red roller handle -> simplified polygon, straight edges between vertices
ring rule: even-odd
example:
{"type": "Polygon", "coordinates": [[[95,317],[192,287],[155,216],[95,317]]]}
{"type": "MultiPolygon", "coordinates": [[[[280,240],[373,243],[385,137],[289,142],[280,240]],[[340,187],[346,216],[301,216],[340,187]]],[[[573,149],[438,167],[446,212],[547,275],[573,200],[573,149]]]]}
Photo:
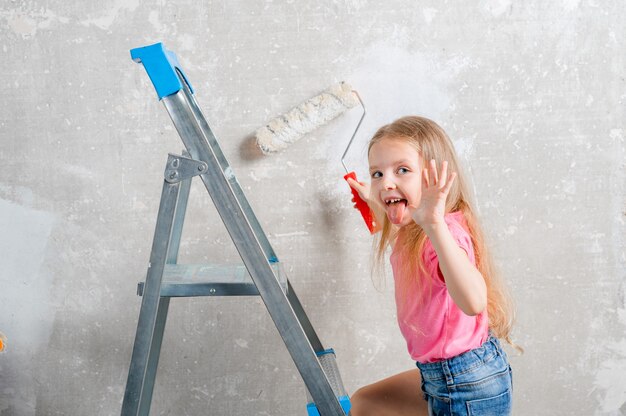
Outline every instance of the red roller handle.
{"type": "MultiPolygon", "coordinates": [[[[371,234],[374,234],[376,227],[375,219],[371,210],[368,204],[359,196],[358,191],[350,186],[351,191],[357,208],[360,212],[371,234]]],[[[355,172],[351,172],[343,176],[346,181],[350,178],[358,182],[355,172]]]]}

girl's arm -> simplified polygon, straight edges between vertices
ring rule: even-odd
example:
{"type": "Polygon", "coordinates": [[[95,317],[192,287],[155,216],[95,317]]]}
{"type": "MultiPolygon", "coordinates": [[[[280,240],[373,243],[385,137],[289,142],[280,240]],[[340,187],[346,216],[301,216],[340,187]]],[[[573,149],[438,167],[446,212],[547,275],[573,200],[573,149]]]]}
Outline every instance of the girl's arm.
{"type": "Polygon", "coordinates": [[[486,286],[483,276],[470,260],[467,253],[459,246],[453,237],[446,223],[431,224],[423,228],[437,254],[440,269],[443,275],[449,293],[456,304],[466,315],[472,316],[480,314],[485,308],[487,304],[487,293],[486,286]]]}
{"type": "Polygon", "coordinates": [[[487,305],[487,295],[486,284],[482,275],[469,259],[467,254],[456,242],[444,220],[446,199],[456,176],[454,171],[448,179],[446,160],[442,165],[441,172],[437,172],[436,161],[431,160],[428,168],[423,169],[420,204],[416,207],[411,206],[411,216],[416,223],[420,225],[429,238],[437,254],[440,269],[443,275],[448,290],[455,303],[466,314],[472,316],[481,313],[487,305]]]}

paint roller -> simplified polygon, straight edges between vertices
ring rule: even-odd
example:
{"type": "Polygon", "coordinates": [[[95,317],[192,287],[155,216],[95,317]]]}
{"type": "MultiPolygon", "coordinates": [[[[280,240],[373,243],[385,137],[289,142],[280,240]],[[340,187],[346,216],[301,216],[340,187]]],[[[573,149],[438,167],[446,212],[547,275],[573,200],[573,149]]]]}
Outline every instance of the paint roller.
{"type": "MultiPolygon", "coordinates": [[[[347,83],[343,82],[330,87],[318,95],[310,98],[288,112],[273,119],[256,131],[256,138],[257,144],[263,153],[267,155],[283,150],[310,132],[334,119],[348,110],[360,104],[363,111],[361,117],[341,158],[341,163],[346,171],[345,180],[351,178],[358,182],[355,171],[349,171],[344,160],[366,114],[366,109],[358,93],[347,83]]],[[[367,203],[361,198],[356,190],[350,187],[356,207],[360,212],[370,232],[374,233],[376,226],[375,219],[367,203]]]]}

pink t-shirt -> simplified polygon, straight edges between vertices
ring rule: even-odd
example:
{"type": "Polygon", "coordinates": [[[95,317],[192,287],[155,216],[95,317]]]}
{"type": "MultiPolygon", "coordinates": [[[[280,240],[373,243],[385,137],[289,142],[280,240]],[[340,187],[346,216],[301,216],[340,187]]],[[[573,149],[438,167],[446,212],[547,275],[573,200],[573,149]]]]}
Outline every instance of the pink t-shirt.
{"type": "MultiPolygon", "coordinates": [[[[394,275],[397,316],[400,329],[407,343],[408,350],[413,360],[423,363],[434,362],[450,358],[480,346],[488,339],[488,323],[487,310],[476,316],[468,316],[455,304],[439,271],[438,257],[428,238],[424,245],[423,259],[425,267],[426,276],[419,269],[412,272],[419,274],[420,286],[415,282],[415,276],[403,276],[402,265],[405,260],[401,249],[403,241],[401,233],[394,247],[390,259],[394,275]]],[[[471,262],[475,265],[475,257],[470,235],[467,230],[466,224],[462,211],[446,214],[445,221],[456,242],[467,254],[471,262]]]]}

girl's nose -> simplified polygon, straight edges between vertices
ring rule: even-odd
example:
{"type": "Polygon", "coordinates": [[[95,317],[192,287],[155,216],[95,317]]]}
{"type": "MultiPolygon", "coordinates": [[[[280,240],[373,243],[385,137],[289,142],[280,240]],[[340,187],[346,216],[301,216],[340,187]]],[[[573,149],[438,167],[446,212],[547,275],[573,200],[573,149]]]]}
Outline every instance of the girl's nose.
{"type": "Polygon", "coordinates": [[[389,190],[395,189],[395,183],[389,179],[386,179],[383,184],[384,189],[389,190]]]}

